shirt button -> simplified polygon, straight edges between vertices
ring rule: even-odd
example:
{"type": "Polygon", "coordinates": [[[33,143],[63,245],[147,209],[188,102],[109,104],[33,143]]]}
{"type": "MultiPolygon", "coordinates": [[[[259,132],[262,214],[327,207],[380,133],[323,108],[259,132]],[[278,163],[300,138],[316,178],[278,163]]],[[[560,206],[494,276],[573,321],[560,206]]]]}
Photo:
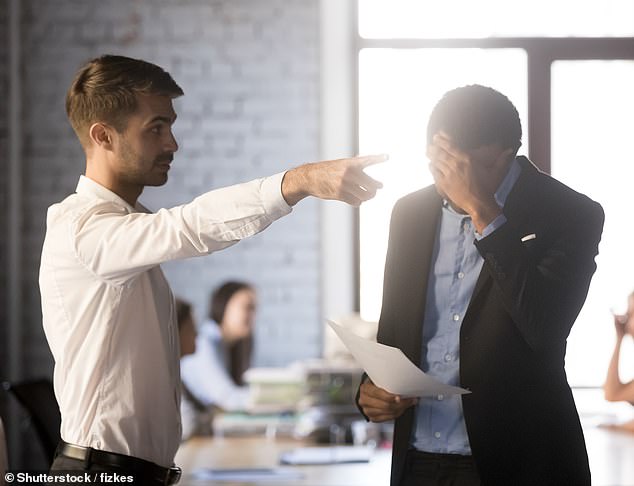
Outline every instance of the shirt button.
{"type": "Polygon", "coordinates": [[[452,356],[450,354],[446,354],[444,357],[444,359],[447,363],[448,362],[452,360],[452,356]]]}
{"type": "Polygon", "coordinates": [[[463,272],[459,272],[457,276],[458,276],[458,279],[463,279],[465,275],[463,272]]]}
{"type": "Polygon", "coordinates": [[[443,394],[439,394],[437,397],[438,402],[439,401],[442,401],[444,399],[444,395],[443,394]]]}
{"type": "Polygon", "coordinates": [[[453,318],[454,321],[459,321],[460,319],[460,315],[458,314],[453,314],[452,318],[453,318]]]}
{"type": "Polygon", "coordinates": [[[435,432],[434,434],[435,438],[440,439],[441,435],[441,433],[439,432],[435,432]]]}

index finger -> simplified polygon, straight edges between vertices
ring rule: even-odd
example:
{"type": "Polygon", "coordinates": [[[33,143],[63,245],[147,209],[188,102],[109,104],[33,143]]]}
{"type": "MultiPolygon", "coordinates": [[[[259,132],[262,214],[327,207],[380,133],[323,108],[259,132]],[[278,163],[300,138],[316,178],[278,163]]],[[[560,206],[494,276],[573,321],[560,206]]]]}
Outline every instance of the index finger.
{"type": "Polygon", "coordinates": [[[353,158],[356,165],[362,168],[369,167],[367,166],[373,165],[384,162],[389,159],[389,155],[385,154],[380,154],[378,155],[360,156],[353,158]]]}

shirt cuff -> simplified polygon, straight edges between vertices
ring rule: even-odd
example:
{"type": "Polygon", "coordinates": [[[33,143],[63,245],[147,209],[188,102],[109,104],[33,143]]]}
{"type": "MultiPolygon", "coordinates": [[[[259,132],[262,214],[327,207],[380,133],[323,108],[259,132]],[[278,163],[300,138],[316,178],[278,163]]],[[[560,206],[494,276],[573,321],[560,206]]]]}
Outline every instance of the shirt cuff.
{"type": "Polygon", "coordinates": [[[292,207],[287,203],[282,194],[282,181],[286,171],[264,178],[261,185],[262,200],[266,213],[277,218],[290,213],[292,211],[292,207]]]}
{"type": "Polygon", "coordinates": [[[504,224],[507,220],[504,214],[500,214],[490,223],[484,229],[481,235],[476,232],[476,239],[479,240],[486,237],[492,233],[504,224]]]}

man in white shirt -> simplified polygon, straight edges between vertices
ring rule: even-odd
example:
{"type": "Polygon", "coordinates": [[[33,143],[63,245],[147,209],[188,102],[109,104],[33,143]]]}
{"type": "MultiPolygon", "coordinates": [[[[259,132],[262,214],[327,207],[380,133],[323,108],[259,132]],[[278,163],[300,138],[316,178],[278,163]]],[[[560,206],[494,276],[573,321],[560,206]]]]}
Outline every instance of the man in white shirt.
{"type": "Polygon", "coordinates": [[[55,360],[54,385],[62,416],[60,447],[51,471],[100,471],[133,475],[139,484],[172,484],[177,482],[181,471],[172,464],[181,436],[179,413],[179,345],[174,298],[159,265],[166,261],[208,254],[229,246],[268,227],[275,220],[291,212],[291,207],[306,196],[339,200],[355,205],[373,197],[380,184],[362,172],[365,166],[384,160],[385,156],[345,159],[307,164],[273,176],[203,194],[190,203],[151,214],[136,201],[146,186],[161,186],[167,181],[171,162],[178,146],[170,128],[177,118],[171,101],[184,93],[167,72],[153,64],[120,56],[103,56],[87,63],[77,74],[67,94],[66,107],[69,119],[86,153],[86,170],[73,194],[49,208],[40,269],[40,283],[44,329],[55,360]]]}

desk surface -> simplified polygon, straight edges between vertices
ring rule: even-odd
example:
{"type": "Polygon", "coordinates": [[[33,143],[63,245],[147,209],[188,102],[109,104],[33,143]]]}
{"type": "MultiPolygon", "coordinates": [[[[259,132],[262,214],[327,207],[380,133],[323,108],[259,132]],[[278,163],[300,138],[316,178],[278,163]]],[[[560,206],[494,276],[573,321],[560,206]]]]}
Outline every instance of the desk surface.
{"type": "MultiPolygon", "coordinates": [[[[218,485],[227,486],[242,486],[273,483],[264,483],[221,481],[198,481],[191,478],[191,473],[198,468],[278,468],[280,453],[305,445],[300,442],[289,439],[268,439],[264,437],[228,438],[193,438],[183,444],[176,455],[176,463],[183,468],[184,475],[180,485],[187,486],[218,485]]],[[[634,485],[634,463],[631,459],[634,455],[634,434],[606,429],[593,426],[585,426],[585,434],[594,486],[634,485]]],[[[385,486],[389,484],[391,454],[389,450],[377,450],[369,463],[320,466],[279,466],[280,468],[298,471],[303,475],[302,479],[280,482],[275,486],[385,486]]]]}
{"type": "Polygon", "coordinates": [[[389,484],[391,454],[390,450],[376,450],[369,463],[299,466],[279,466],[280,453],[306,445],[291,439],[276,439],[261,437],[220,437],[218,438],[193,438],[185,442],[179,450],[175,461],[183,470],[183,478],[179,484],[186,486],[206,485],[243,486],[262,483],[224,481],[200,481],[191,477],[191,473],[198,468],[271,468],[275,467],[301,472],[302,479],[280,482],[280,486],[385,486],[389,484]]]}

